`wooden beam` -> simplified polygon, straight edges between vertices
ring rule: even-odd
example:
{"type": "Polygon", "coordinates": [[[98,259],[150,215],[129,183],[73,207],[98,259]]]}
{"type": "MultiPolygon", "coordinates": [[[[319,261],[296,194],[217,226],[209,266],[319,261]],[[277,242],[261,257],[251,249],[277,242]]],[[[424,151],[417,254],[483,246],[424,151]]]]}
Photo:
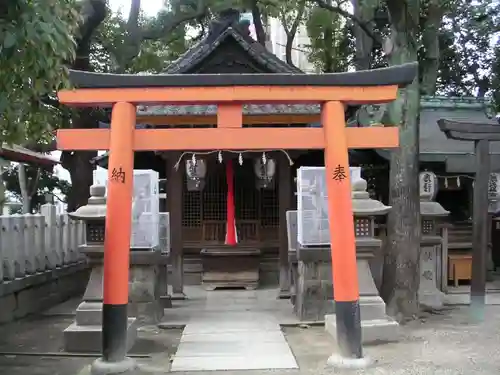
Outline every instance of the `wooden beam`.
{"type": "Polygon", "coordinates": [[[489,140],[480,140],[475,143],[476,169],[475,180],[473,190],[473,216],[472,261],[472,276],[470,294],[471,292],[471,307],[484,308],[486,291],[486,281],[488,242],[487,236],[488,216],[488,188],[490,173],[490,165],[489,140]]]}
{"type": "MultiPolygon", "coordinates": [[[[134,144],[134,151],[180,151],[189,150],[193,151],[208,150],[252,150],[275,149],[325,149],[325,143],[323,128],[263,128],[218,128],[186,129],[141,129],[135,131],[134,144]]],[[[63,129],[57,131],[57,146],[59,150],[71,150],[75,151],[88,150],[109,150],[109,129],[63,129]]],[[[398,127],[369,127],[367,128],[345,128],[347,144],[350,149],[391,148],[398,147],[399,143],[398,127]]]]}
{"type": "Polygon", "coordinates": [[[389,102],[396,99],[398,86],[394,86],[334,87],[290,86],[286,87],[274,86],[243,86],[221,87],[176,87],[154,88],[86,89],[62,90],[58,92],[59,101],[63,104],[75,106],[92,107],[107,107],[119,102],[128,102],[138,105],[142,104],[147,105],[194,104],[238,103],[242,104],[255,103],[275,104],[280,103],[286,104],[299,103],[320,103],[328,101],[339,101],[345,104],[375,104],[389,102]]]}
{"type": "Polygon", "coordinates": [[[473,132],[469,133],[463,132],[459,132],[450,130],[446,130],[445,133],[448,138],[457,140],[470,141],[484,140],[495,141],[500,141],[500,132],[496,133],[489,133],[491,132],[483,133],[473,132]]]}
{"type": "MultiPolygon", "coordinates": [[[[268,126],[272,124],[300,124],[319,123],[322,116],[318,113],[316,114],[283,114],[243,115],[243,124],[248,125],[263,125],[268,126]]],[[[137,124],[162,125],[210,125],[217,124],[217,115],[153,115],[143,116],[139,115],[137,119],[137,124]]]]}
{"type": "Polygon", "coordinates": [[[291,293],[290,267],[289,260],[288,235],[287,224],[287,211],[291,210],[293,193],[292,167],[284,154],[282,154],[277,158],[278,166],[279,211],[279,286],[280,284],[279,298],[291,298],[291,293]]]}
{"type": "Polygon", "coordinates": [[[172,270],[170,278],[170,283],[172,286],[172,299],[177,300],[185,298],[183,290],[183,245],[184,245],[182,233],[183,192],[184,188],[183,183],[183,178],[184,168],[175,169],[174,165],[181,155],[179,151],[171,156],[175,156],[167,162],[167,167],[166,176],[167,180],[166,189],[167,196],[166,203],[169,214],[170,226],[170,242],[171,246],[169,259],[172,266],[172,270]]]}
{"type": "Polygon", "coordinates": [[[445,132],[449,131],[461,133],[472,133],[476,134],[487,133],[500,133],[500,124],[486,123],[480,123],[466,122],[454,121],[443,119],[438,120],[438,124],[441,130],[445,132]]]}
{"type": "Polygon", "coordinates": [[[242,111],[243,109],[241,104],[222,104],[218,106],[217,115],[217,128],[242,128],[243,124],[243,118],[242,111]]]}

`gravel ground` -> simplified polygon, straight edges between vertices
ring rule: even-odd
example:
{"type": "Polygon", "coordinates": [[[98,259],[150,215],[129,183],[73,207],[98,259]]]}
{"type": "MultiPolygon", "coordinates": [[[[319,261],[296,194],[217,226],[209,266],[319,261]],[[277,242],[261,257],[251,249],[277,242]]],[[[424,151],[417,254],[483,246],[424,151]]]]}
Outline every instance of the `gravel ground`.
{"type": "MultiPolygon", "coordinates": [[[[279,375],[364,374],[371,375],[446,374],[489,375],[498,374],[500,369],[500,306],[487,306],[482,324],[474,323],[467,308],[463,307],[428,316],[405,325],[401,330],[401,340],[397,343],[366,347],[365,352],[375,363],[370,368],[363,370],[338,370],[325,368],[327,358],[333,353],[334,344],[322,327],[284,328],[284,332],[300,366],[300,370],[272,371],[241,371],[211,372],[210,375],[257,375],[268,373],[279,375]]],[[[62,331],[72,321],[72,317],[33,317],[20,322],[0,327],[0,374],[17,375],[72,375],[88,373],[87,365],[92,362],[93,358],[62,357],[53,353],[62,353],[62,331]]],[[[143,370],[136,373],[137,375],[148,374],[160,375],[169,372],[170,357],[174,354],[180,338],[181,330],[161,330],[154,327],[143,327],[140,332],[138,342],[132,352],[136,354],[148,354],[151,358],[138,360],[143,370]]],[[[181,375],[204,375],[203,371],[194,373],[177,373],[181,375]]]]}

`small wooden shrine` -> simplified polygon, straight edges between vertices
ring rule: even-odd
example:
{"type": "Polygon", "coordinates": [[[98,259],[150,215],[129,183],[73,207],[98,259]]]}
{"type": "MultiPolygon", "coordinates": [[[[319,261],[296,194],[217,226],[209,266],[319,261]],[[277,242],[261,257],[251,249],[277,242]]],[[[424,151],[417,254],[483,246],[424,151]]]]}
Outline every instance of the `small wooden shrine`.
{"type": "MultiPolygon", "coordinates": [[[[153,169],[159,172],[161,178],[168,181],[166,191],[167,198],[163,209],[170,212],[172,257],[174,291],[182,291],[182,283],[199,283],[202,279],[200,250],[217,248],[227,242],[228,172],[234,175],[233,195],[235,212],[235,238],[242,252],[230,259],[205,259],[204,268],[214,270],[210,278],[220,279],[218,285],[232,285],[236,280],[223,275],[233,266],[240,270],[237,277],[247,281],[248,287],[254,287],[256,276],[262,282],[277,283],[279,276],[280,263],[283,271],[287,262],[288,245],[286,229],[286,210],[296,209],[294,180],[297,168],[304,165],[324,166],[324,155],[322,150],[268,150],[264,152],[204,152],[194,153],[186,151],[136,152],[134,169],[153,169]],[[251,268],[235,266],[238,257],[251,268]],[[227,160],[232,160],[232,171],[227,170],[227,160]]],[[[176,74],[259,73],[287,73],[304,74],[300,70],[285,63],[251,38],[248,25],[240,21],[238,12],[228,12],[211,24],[209,34],[168,68],[166,73],[176,74]]],[[[137,128],[186,128],[196,127],[214,128],[217,122],[216,105],[164,105],[138,107],[137,128]]],[[[243,107],[243,127],[320,127],[320,105],[304,104],[250,104],[243,107]]],[[[350,149],[350,156],[357,164],[364,160],[383,159],[370,150],[358,151],[350,149]]],[[[97,165],[106,168],[108,157],[104,155],[95,159],[97,165]]],[[[359,107],[346,107],[347,118],[351,118],[359,107]]]]}
{"type": "MultiPolygon", "coordinates": [[[[227,214],[228,190],[226,161],[232,160],[234,180],[233,194],[235,213],[235,236],[240,247],[246,247],[249,254],[259,249],[258,259],[243,257],[245,263],[252,264],[251,269],[244,269],[240,275],[254,280],[258,273],[261,282],[274,283],[278,282],[280,270],[286,269],[288,247],[286,229],[286,211],[296,209],[295,186],[296,169],[302,166],[324,166],[323,150],[270,150],[266,152],[195,152],[185,151],[136,152],[134,169],[155,169],[163,180],[167,180],[166,188],[167,198],[161,209],[170,212],[173,280],[174,291],[181,293],[183,283],[198,284],[203,280],[201,249],[217,248],[227,242],[227,214]],[[272,160],[267,169],[262,168],[265,160],[272,160]]],[[[439,182],[438,200],[451,214],[450,220],[455,224],[450,229],[449,244],[451,251],[471,251],[471,228],[470,221],[473,166],[467,146],[444,138],[437,125],[437,118],[466,118],[473,121],[477,118],[484,118],[486,105],[483,101],[472,98],[423,97],[421,105],[421,169],[435,172],[439,182]]],[[[165,72],[171,74],[265,73],[288,73],[303,74],[300,70],[285,63],[251,38],[248,25],[240,21],[238,12],[227,12],[211,24],[208,35],[171,65],[165,72]]],[[[170,128],[215,127],[217,122],[217,108],[213,105],[162,105],[158,106],[139,106],[137,114],[137,129],[170,128]]],[[[302,104],[253,104],[243,106],[243,127],[273,126],[278,127],[320,127],[320,109],[318,105],[302,104]]],[[[350,150],[350,166],[361,166],[371,194],[387,204],[389,154],[386,150],[373,150],[350,150]]],[[[384,110],[383,106],[357,107],[346,107],[349,126],[364,126],[380,121],[384,110]]],[[[233,260],[211,259],[204,266],[224,278],[222,270],[227,269],[233,260]]],[[[107,168],[107,154],[94,159],[97,165],[107,168]]],[[[492,166],[495,170],[497,153],[493,152],[492,166]]]]}

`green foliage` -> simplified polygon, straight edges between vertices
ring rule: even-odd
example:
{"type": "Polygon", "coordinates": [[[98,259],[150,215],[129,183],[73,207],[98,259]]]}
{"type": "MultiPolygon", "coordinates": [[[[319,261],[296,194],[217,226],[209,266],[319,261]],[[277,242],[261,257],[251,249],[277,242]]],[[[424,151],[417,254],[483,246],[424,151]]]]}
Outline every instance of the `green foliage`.
{"type": "Polygon", "coordinates": [[[444,18],[444,24],[440,31],[440,39],[441,61],[438,82],[438,92],[446,95],[467,96],[484,96],[497,90],[492,81],[497,80],[500,72],[498,68],[499,63],[497,50],[499,46],[494,44],[500,35],[500,19],[498,15],[500,10],[500,3],[495,0],[484,0],[480,2],[473,2],[466,0],[453,0],[449,11],[444,18]]]}
{"type": "Polygon", "coordinates": [[[306,18],[306,24],[308,35],[311,41],[309,48],[310,52],[309,57],[309,61],[322,71],[326,73],[347,71],[348,67],[352,64],[354,53],[354,39],[348,23],[341,15],[318,7],[314,7],[308,11],[306,18]]]}
{"type": "Polygon", "coordinates": [[[65,63],[74,59],[75,49],[74,35],[79,19],[78,10],[73,0],[6,0],[0,6],[0,141],[23,143],[28,139],[38,139],[45,133],[53,129],[61,119],[54,108],[43,103],[42,99],[53,95],[58,89],[67,84],[67,70],[65,63]]]}
{"type": "MultiPolygon", "coordinates": [[[[65,197],[68,195],[71,185],[68,181],[62,180],[53,174],[52,168],[48,169],[39,169],[36,167],[26,165],[27,187],[28,193],[31,197],[30,206],[31,212],[39,210],[40,206],[45,203],[45,194],[61,194],[65,197]]],[[[3,177],[7,191],[11,193],[14,197],[20,201],[22,201],[22,197],[19,182],[17,165],[12,164],[3,174],[3,177]]]]}

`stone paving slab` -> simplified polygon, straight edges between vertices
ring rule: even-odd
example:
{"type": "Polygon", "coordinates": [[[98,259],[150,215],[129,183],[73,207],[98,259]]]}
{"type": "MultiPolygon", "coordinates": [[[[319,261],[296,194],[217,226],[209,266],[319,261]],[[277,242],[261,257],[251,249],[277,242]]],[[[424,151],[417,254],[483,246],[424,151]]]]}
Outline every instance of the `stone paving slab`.
{"type": "Polygon", "coordinates": [[[276,331],[261,331],[253,330],[255,331],[224,332],[205,334],[196,334],[194,333],[181,336],[181,347],[184,342],[215,343],[224,343],[229,346],[235,344],[241,343],[258,342],[262,343],[267,342],[285,342],[282,332],[276,331]]]}
{"type": "Polygon", "coordinates": [[[227,357],[232,357],[249,355],[253,356],[278,355],[288,355],[290,352],[289,346],[283,346],[281,341],[277,342],[262,342],[258,343],[252,342],[232,342],[231,345],[227,345],[227,342],[183,342],[180,346],[175,355],[177,357],[193,357],[204,356],[227,357]]]}
{"type": "Polygon", "coordinates": [[[207,294],[206,303],[201,309],[202,313],[192,317],[183,332],[179,346],[172,363],[171,371],[176,372],[188,371],[245,370],[298,369],[295,358],[274,315],[272,310],[256,312],[255,308],[263,304],[258,298],[258,291],[225,291],[220,293],[216,292],[207,294]],[[214,315],[213,308],[218,308],[219,312],[214,315]]]}
{"type": "Polygon", "coordinates": [[[298,368],[295,359],[291,353],[285,356],[279,355],[258,356],[256,359],[248,355],[230,357],[224,356],[218,357],[214,356],[210,357],[205,356],[201,357],[180,357],[173,361],[171,372],[190,371],[214,371],[247,370],[265,370],[298,368]]]}
{"type": "Polygon", "coordinates": [[[184,335],[199,334],[216,334],[221,332],[225,333],[252,332],[261,332],[264,330],[273,331],[275,330],[281,333],[280,328],[277,322],[272,322],[264,320],[265,321],[260,321],[257,326],[254,322],[244,321],[235,321],[237,322],[226,321],[218,323],[196,321],[188,324],[185,328],[183,332],[184,335]]]}
{"type": "MultiPolygon", "coordinates": [[[[235,327],[222,323],[220,327],[215,324],[209,326],[214,330],[220,329],[218,333],[197,333],[195,328],[190,328],[190,323],[186,328],[190,333],[182,335],[179,347],[174,357],[171,369],[172,372],[189,371],[240,370],[291,369],[298,368],[295,358],[280,328],[277,323],[272,329],[259,327],[258,320],[252,328],[247,322],[247,329],[239,327],[240,331],[234,332],[235,327]]],[[[202,332],[206,327],[198,326],[202,332]]]]}

